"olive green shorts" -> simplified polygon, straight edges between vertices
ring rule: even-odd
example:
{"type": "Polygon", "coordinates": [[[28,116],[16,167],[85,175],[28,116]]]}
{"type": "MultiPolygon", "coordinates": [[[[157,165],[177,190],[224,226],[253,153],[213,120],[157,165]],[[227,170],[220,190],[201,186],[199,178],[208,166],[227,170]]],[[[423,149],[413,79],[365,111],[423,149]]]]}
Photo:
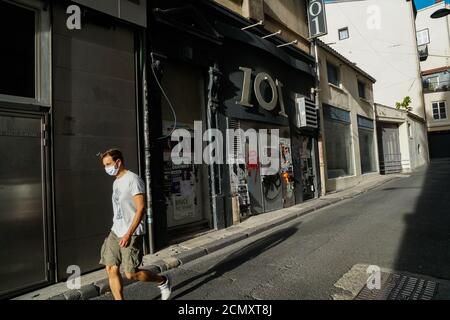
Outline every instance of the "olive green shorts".
{"type": "Polygon", "coordinates": [[[127,248],[123,248],[119,246],[120,239],[116,236],[114,232],[111,232],[107,239],[105,239],[104,243],[101,250],[101,257],[100,264],[107,266],[115,266],[122,267],[122,271],[128,273],[133,273],[137,272],[142,263],[143,253],[143,236],[134,236],[131,238],[129,246],[127,248]]]}

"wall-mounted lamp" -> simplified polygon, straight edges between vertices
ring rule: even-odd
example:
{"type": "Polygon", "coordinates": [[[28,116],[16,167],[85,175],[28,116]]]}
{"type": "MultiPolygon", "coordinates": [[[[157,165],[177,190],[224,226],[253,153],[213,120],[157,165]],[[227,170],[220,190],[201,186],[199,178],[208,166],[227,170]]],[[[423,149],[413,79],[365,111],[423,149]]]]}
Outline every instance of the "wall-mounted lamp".
{"type": "Polygon", "coordinates": [[[432,19],[436,19],[444,17],[450,14],[450,9],[446,8],[442,8],[433,13],[431,16],[432,19]]]}

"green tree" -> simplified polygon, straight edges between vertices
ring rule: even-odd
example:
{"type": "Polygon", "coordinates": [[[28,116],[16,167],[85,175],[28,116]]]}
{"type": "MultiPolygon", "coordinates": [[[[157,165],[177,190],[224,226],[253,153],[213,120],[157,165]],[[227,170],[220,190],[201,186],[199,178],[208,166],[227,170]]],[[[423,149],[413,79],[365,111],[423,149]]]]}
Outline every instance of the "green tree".
{"type": "Polygon", "coordinates": [[[410,106],[412,102],[412,99],[408,96],[404,98],[403,102],[398,102],[396,103],[396,107],[398,110],[403,109],[408,110],[406,111],[410,111],[413,109],[410,106]]]}

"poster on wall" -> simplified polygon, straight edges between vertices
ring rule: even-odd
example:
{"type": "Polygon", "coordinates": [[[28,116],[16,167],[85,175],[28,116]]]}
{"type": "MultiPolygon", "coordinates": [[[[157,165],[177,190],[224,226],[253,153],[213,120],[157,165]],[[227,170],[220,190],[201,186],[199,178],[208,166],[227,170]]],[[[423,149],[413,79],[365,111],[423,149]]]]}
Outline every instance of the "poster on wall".
{"type": "Polygon", "coordinates": [[[286,172],[290,172],[292,169],[293,164],[291,150],[291,143],[290,139],[284,138],[280,138],[280,143],[281,161],[280,166],[281,164],[281,171],[282,173],[286,172]]]}
{"type": "Polygon", "coordinates": [[[174,208],[174,219],[178,221],[181,220],[194,217],[195,213],[195,208],[194,199],[192,195],[184,196],[179,196],[173,195],[172,199],[172,203],[174,208]]]}
{"type": "Polygon", "coordinates": [[[193,165],[173,165],[169,174],[170,178],[170,184],[171,188],[170,193],[171,194],[169,206],[173,208],[173,219],[177,221],[195,217],[195,211],[195,174],[193,165]]]}
{"type": "MultiPolygon", "coordinates": [[[[165,193],[168,209],[173,220],[178,221],[189,219],[195,216],[195,168],[193,164],[187,164],[175,165],[172,161],[172,150],[178,142],[171,142],[169,141],[165,147],[164,154],[165,193]]],[[[171,123],[167,122],[164,122],[165,134],[169,134],[172,130],[171,123]]],[[[177,128],[184,128],[182,129],[190,130],[189,126],[181,124],[179,124],[177,128]]],[[[188,157],[190,155],[182,155],[188,157]]]]}
{"type": "Polygon", "coordinates": [[[294,180],[293,163],[291,145],[291,139],[287,138],[280,138],[280,143],[281,163],[280,161],[281,169],[281,174],[283,182],[283,204],[285,208],[295,205],[294,184],[294,180]]]}

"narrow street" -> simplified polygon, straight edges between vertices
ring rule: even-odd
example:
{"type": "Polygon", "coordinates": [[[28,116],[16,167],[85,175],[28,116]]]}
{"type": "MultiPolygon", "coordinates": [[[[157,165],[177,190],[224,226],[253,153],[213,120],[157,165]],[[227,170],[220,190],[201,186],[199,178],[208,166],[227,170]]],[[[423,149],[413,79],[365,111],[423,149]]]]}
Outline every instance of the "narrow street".
{"type": "MultiPolygon", "coordinates": [[[[171,272],[174,284],[173,299],[246,299],[250,300],[257,299],[331,299],[336,290],[334,284],[356,264],[375,265],[393,270],[410,272],[442,279],[450,279],[450,254],[448,247],[450,236],[449,194],[450,186],[450,160],[434,162],[430,168],[414,173],[409,177],[395,180],[359,197],[322,210],[245,241],[193,262],[171,272]]],[[[133,284],[125,289],[126,299],[158,299],[158,290],[150,284],[133,284]]],[[[99,299],[112,299],[109,294],[99,299]]]]}

